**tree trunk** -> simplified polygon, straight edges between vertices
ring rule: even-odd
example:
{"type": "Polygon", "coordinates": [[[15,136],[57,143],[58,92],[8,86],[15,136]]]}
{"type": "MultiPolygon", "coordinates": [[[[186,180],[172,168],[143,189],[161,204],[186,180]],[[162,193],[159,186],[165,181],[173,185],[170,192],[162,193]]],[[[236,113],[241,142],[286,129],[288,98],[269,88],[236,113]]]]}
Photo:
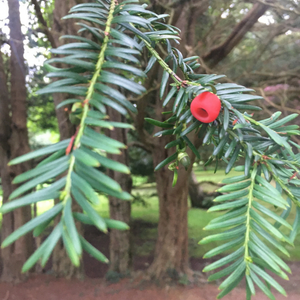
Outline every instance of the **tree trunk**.
{"type": "Polygon", "coordinates": [[[202,203],[204,199],[204,194],[200,184],[199,183],[194,172],[191,172],[189,180],[188,190],[191,203],[191,206],[194,208],[202,208],[202,203]]]}
{"type": "MultiPolygon", "coordinates": [[[[110,233],[110,266],[109,271],[114,271],[119,273],[122,275],[126,275],[130,272],[132,264],[131,254],[130,231],[121,231],[112,229],[110,233]]],[[[110,218],[124,222],[128,224],[130,223],[131,211],[131,203],[128,201],[120,200],[114,197],[109,197],[110,213],[110,218]]],[[[110,177],[119,183],[124,191],[131,192],[132,184],[132,180],[130,175],[109,170],[110,177]]],[[[126,131],[124,129],[116,128],[109,132],[109,136],[127,145],[126,131]]],[[[109,155],[110,158],[123,164],[128,165],[127,151],[122,151],[122,155],[109,155]]],[[[122,115],[116,111],[108,107],[108,113],[111,121],[115,121],[120,122],[124,121],[122,115]]]]}
{"type": "MultiPolygon", "coordinates": [[[[85,1],[79,1],[71,0],[67,1],[63,0],[55,0],[55,7],[53,13],[53,36],[52,38],[54,42],[54,46],[60,46],[66,41],[59,38],[63,35],[77,35],[76,27],[73,19],[62,20],[62,16],[63,17],[68,14],[69,10],[76,4],[85,1]]],[[[55,110],[56,112],[58,123],[60,135],[60,139],[63,140],[71,137],[75,132],[75,127],[69,120],[69,115],[68,110],[64,110],[66,108],[70,109],[70,107],[64,107],[55,110]]],[[[55,107],[67,98],[65,95],[58,93],[54,93],[53,98],[55,107]]],[[[62,67],[61,65],[56,67],[62,67]]]]}
{"type": "MultiPolygon", "coordinates": [[[[11,186],[11,182],[14,177],[26,171],[31,167],[29,162],[10,167],[6,166],[9,160],[29,152],[30,150],[28,142],[27,117],[25,75],[26,75],[23,55],[24,52],[19,11],[19,0],[11,0],[8,2],[9,10],[10,44],[11,49],[10,66],[10,107],[11,111],[9,113],[8,97],[3,94],[9,95],[6,83],[5,85],[6,80],[1,83],[1,88],[5,89],[1,96],[1,108],[5,109],[1,113],[1,138],[0,154],[1,160],[1,176],[3,187],[3,202],[6,203],[9,195],[15,188],[11,186]]],[[[1,280],[5,281],[14,282],[20,281],[25,277],[20,272],[23,264],[32,252],[34,245],[32,235],[27,234],[16,241],[13,245],[2,251],[2,271],[1,280]]],[[[31,219],[31,207],[27,206],[16,210],[12,213],[4,215],[1,235],[2,240],[15,230],[31,219]]],[[[2,63],[1,79],[5,76],[2,63]]]]}
{"type": "MultiPolygon", "coordinates": [[[[188,240],[188,231],[187,216],[188,206],[187,202],[188,190],[188,178],[191,171],[191,165],[187,172],[180,166],[177,184],[172,188],[172,173],[166,166],[155,173],[159,201],[159,213],[158,236],[155,249],[154,261],[148,269],[148,273],[152,279],[159,280],[169,277],[176,280],[180,278],[183,274],[187,274],[189,269],[188,240]]],[[[171,154],[164,151],[163,142],[159,151],[153,154],[154,166],[171,154]]]]}

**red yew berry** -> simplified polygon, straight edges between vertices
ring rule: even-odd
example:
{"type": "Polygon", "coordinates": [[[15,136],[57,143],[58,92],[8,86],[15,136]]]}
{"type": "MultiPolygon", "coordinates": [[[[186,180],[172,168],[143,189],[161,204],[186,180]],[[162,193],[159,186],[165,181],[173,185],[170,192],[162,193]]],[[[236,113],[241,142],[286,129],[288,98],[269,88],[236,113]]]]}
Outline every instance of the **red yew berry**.
{"type": "Polygon", "coordinates": [[[209,123],[214,121],[218,116],[220,112],[221,108],[221,102],[218,96],[210,92],[204,92],[199,95],[192,100],[191,104],[190,109],[193,116],[198,120],[204,123],[209,123]]]}

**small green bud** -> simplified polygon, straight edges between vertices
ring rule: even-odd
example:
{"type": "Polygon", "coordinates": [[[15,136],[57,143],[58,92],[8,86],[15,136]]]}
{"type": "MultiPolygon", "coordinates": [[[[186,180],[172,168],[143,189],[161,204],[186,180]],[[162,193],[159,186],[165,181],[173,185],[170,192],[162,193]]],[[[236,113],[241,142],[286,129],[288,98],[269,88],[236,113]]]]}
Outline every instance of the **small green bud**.
{"type": "Polygon", "coordinates": [[[178,159],[180,163],[184,166],[185,170],[187,170],[191,163],[190,159],[187,153],[185,152],[180,152],[178,155],[178,159]]]}

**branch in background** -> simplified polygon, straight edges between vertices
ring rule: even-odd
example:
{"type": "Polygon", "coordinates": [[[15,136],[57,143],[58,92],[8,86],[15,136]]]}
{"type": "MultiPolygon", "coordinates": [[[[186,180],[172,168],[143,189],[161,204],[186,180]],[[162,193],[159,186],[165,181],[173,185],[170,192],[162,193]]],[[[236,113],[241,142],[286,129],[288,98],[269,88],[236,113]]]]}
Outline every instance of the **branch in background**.
{"type": "Polygon", "coordinates": [[[235,27],[227,39],[220,45],[213,48],[206,54],[202,58],[209,63],[210,67],[214,67],[229,54],[234,47],[242,40],[245,35],[253,26],[261,16],[265,13],[269,6],[261,3],[256,3],[249,12],[235,27]]]}
{"type": "Polygon", "coordinates": [[[141,142],[137,141],[133,141],[127,144],[128,148],[131,147],[137,147],[142,149],[149,153],[152,153],[152,149],[145,144],[141,142]]]}
{"type": "Polygon", "coordinates": [[[48,27],[47,23],[43,16],[40,6],[37,0],[31,0],[32,4],[34,5],[34,9],[35,9],[38,20],[42,28],[43,32],[47,37],[50,43],[52,48],[57,48],[57,46],[54,38],[48,27]]]}
{"type": "Polygon", "coordinates": [[[160,86],[160,83],[157,83],[155,86],[149,89],[144,93],[138,96],[138,97],[133,98],[131,97],[126,99],[129,101],[135,102],[138,101],[153,91],[157,90],[160,86]]]}
{"type": "MultiPolygon", "coordinates": [[[[272,106],[275,108],[280,110],[281,112],[282,110],[282,106],[280,105],[278,105],[274,103],[270,100],[269,100],[264,91],[261,87],[259,90],[261,94],[264,98],[266,102],[267,102],[272,106]]],[[[291,108],[284,106],[284,110],[294,113],[300,114],[300,110],[291,108]]]]}
{"type": "MultiPolygon", "coordinates": [[[[273,1],[263,0],[256,0],[262,4],[267,5],[271,7],[279,10],[284,11],[291,13],[293,13],[299,15],[300,15],[300,11],[296,9],[292,10],[288,8],[285,6],[283,6],[277,3],[275,4],[274,5],[273,1]]],[[[293,2],[291,1],[290,1],[291,3],[293,2]]]]}

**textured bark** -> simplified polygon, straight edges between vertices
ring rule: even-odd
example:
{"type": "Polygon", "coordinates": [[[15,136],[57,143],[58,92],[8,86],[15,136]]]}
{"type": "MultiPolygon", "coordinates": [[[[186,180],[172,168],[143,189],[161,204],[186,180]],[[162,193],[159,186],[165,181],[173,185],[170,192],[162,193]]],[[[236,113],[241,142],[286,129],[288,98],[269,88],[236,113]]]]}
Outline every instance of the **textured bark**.
{"type": "Polygon", "coordinates": [[[234,47],[236,47],[246,34],[253,26],[261,16],[265,13],[269,6],[261,3],[255,3],[252,8],[246,16],[236,25],[231,33],[225,41],[221,44],[213,48],[206,54],[202,58],[208,63],[210,67],[214,67],[222,60],[232,51],[234,47]]]}
{"type": "MultiPolygon", "coordinates": [[[[62,0],[55,0],[55,7],[53,13],[53,31],[51,31],[54,45],[53,46],[60,46],[67,41],[59,38],[63,35],[77,35],[77,30],[73,19],[62,20],[62,16],[63,17],[68,14],[69,10],[76,4],[85,1],[81,1],[69,0],[68,1],[62,0]]],[[[65,107],[60,108],[56,110],[56,114],[58,122],[59,129],[60,135],[60,139],[63,140],[71,137],[75,133],[75,128],[69,120],[69,114],[65,107]]],[[[66,99],[66,95],[58,93],[54,93],[53,96],[55,107],[59,104],[66,99]]],[[[56,67],[62,67],[61,65],[56,67]]],[[[71,107],[66,107],[69,109],[71,107]]]]}
{"type": "MultiPolygon", "coordinates": [[[[26,171],[31,167],[29,162],[10,167],[6,166],[9,160],[24,154],[30,151],[28,142],[27,119],[26,95],[25,76],[26,74],[23,56],[24,52],[19,11],[19,0],[11,0],[8,2],[9,10],[10,44],[11,49],[10,66],[10,107],[8,104],[9,98],[4,94],[9,94],[5,80],[0,84],[4,91],[1,95],[1,124],[0,156],[1,158],[1,176],[3,187],[3,203],[7,201],[9,195],[15,187],[11,186],[11,182],[14,177],[26,171]]],[[[4,281],[12,281],[16,282],[25,278],[20,273],[22,265],[33,251],[33,239],[31,235],[27,234],[16,241],[13,245],[2,251],[2,272],[1,279],[4,281]]],[[[31,209],[30,206],[18,209],[11,213],[4,215],[1,235],[2,240],[14,230],[18,228],[31,219],[31,209]]],[[[5,76],[2,63],[1,80],[5,76]]]]}
{"type": "Polygon", "coordinates": [[[191,174],[189,180],[189,184],[188,189],[192,208],[193,207],[200,208],[202,207],[202,203],[204,198],[204,194],[200,184],[199,183],[194,172],[191,172],[191,174]]]}
{"type": "MultiPolygon", "coordinates": [[[[117,272],[123,275],[125,275],[129,273],[131,269],[131,254],[130,231],[121,231],[112,229],[110,232],[110,266],[109,270],[117,272]]],[[[130,224],[131,210],[131,203],[128,201],[120,200],[114,197],[109,197],[110,217],[112,219],[118,220],[130,224]]],[[[119,183],[124,191],[131,192],[132,184],[132,180],[130,175],[109,170],[109,176],[119,183]]],[[[127,145],[126,133],[125,129],[115,128],[114,130],[109,132],[109,136],[127,145]]],[[[127,151],[123,150],[121,155],[109,155],[110,158],[123,164],[128,165],[127,151]]],[[[108,109],[110,120],[120,122],[124,121],[122,115],[113,109],[108,109]]]]}
{"type": "MultiPolygon", "coordinates": [[[[179,169],[178,181],[175,187],[172,187],[172,180],[173,174],[166,166],[155,173],[159,201],[159,214],[158,235],[155,250],[154,260],[148,270],[150,277],[157,280],[165,279],[167,276],[177,280],[181,275],[188,273],[189,267],[188,261],[189,257],[188,252],[188,237],[187,214],[188,207],[187,203],[188,189],[188,178],[191,171],[191,165],[187,172],[182,168],[179,169]]],[[[164,145],[163,141],[160,145],[160,150],[153,154],[154,166],[171,154],[164,150],[164,145]]]]}

